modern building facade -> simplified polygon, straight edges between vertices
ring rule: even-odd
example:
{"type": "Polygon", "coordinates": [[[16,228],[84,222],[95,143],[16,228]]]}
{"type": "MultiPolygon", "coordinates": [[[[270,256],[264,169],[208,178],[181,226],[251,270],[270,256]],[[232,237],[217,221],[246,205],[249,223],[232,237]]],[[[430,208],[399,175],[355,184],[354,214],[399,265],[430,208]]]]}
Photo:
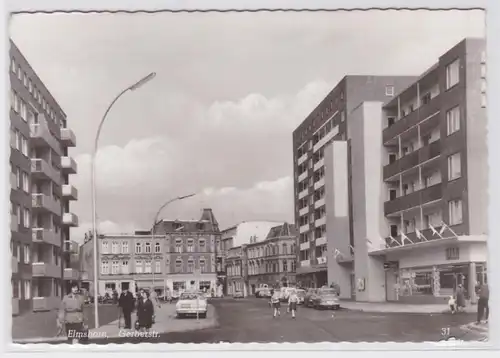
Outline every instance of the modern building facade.
{"type": "MultiPolygon", "coordinates": [[[[333,163],[327,163],[328,158],[327,147],[333,141],[346,141],[350,115],[353,109],[361,103],[368,100],[381,101],[392,98],[394,94],[405,88],[417,78],[413,77],[389,76],[346,76],[337,85],[293,133],[295,221],[296,225],[299,229],[299,244],[297,268],[297,279],[300,285],[306,287],[320,287],[328,283],[327,274],[328,247],[326,234],[328,225],[327,190],[334,182],[327,183],[325,176],[333,163]]],[[[336,220],[344,231],[341,235],[347,235],[347,246],[341,249],[348,253],[353,242],[352,231],[345,218],[336,220]]],[[[352,211],[351,204],[347,211],[352,211]]]]}
{"type": "MultiPolygon", "coordinates": [[[[204,209],[200,220],[191,221],[183,220],[168,221],[162,220],[156,225],[154,235],[149,231],[138,231],[130,235],[122,234],[118,235],[104,234],[98,236],[98,253],[99,273],[97,295],[104,295],[115,290],[121,292],[125,287],[133,291],[140,288],[153,289],[160,295],[164,294],[167,290],[180,292],[186,290],[205,290],[209,292],[216,289],[215,243],[220,237],[220,232],[217,221],[211,209],[204,209]]],[[[94,291],[92,281],[93,258],[92,239],[88,239],[84,246],[82,258],[85,283],[92,295],[94,291]]]]}
{"type": "Polygon", "coordinates": [[[463,284],[474,303],[476,282],[486,282],[488,182],[487,148],[486,139],[487,128],[485,82],[485,41],[481,39],[466,39],[441,56],[436,64],[389,100],[364,100],[349,112],[346,138],[332,141],[326,146],[324,155],[327,258],[327,282],[337,282],[341,287],[341,297],[365,301],[399,301],[415,303],[442,303],[444,297],[451,295],[458,284],[463,284]]]}
{"type": "Polygon", "coordinates": [[[77,190],[69,183],[69,174],[75,174],[77,169],[75,161],[69,156],[68,148],[76,145],[75,135],[67,126],[67,118],[62,109],[14,43],[10,41],[10,65],[9,70],[11,87],[10,134],[11,153],[10,157],[11,173],[11,230],[12,274],[12,306],[14,314],[30,311],[41,311],[53,309],[58,305],[65,286],[64,282],[65,278],[74,279],[74,275],[64,276],[64,242],[69,241],[69,227],[78,225],[78,218],[70,212],[69,201],[77,199],[77,190]]]}
{"type": "Polygon", "coordinates": [[[244,296],[253,295],[259,287],[264,285],[273,286],[282,286],[295,285],[297,231],[294,225],[284,224],[272,227],[264,240],[257,240],[254,236],[249,243],[229,249],[226,260],[226,267],[228,282],[228,287],[227,294],[232,295],[236,292],[242,292],[244,296]]]}

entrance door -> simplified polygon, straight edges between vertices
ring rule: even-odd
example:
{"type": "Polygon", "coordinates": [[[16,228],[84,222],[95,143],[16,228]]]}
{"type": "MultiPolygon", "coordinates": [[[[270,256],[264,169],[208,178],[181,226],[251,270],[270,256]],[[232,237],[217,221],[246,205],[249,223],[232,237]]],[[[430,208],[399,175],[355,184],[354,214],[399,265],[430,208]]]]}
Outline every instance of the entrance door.
{"type": "Polygon", "coordinates": [[[398,281],[398,275],[396,270],[392,269],[388,269],[385,274],[386,278],[386,300],[389,301],[397,301],[398,299],[398,295],[396,291],[396,285],[398,281]]]}

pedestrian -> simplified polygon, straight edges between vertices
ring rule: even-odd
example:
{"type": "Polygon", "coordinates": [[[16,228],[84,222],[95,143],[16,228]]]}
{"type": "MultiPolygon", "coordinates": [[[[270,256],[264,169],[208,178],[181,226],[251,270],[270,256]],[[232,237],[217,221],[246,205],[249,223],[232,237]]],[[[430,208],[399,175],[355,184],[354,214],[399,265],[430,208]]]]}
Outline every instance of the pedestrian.
{"type": "Polygon", "coordinates": [[[88,338],[88,329],[85,323],[83,311],[84,305],[84,297],[79,292],[79,287],[76,282],[71,284],[71,292],[64,297],[59,308],[57,324],[59,328],[65,327],[65,328],[69,343],[76,344],[88,338]]]}
{"type": "Polygon", "coordinates": [[[150,298],[151,301],[155,307],[161,308],[161,304],[158,298],[158,294],[157,293],[154,289],[151,291],[150,298]]]}
{"type": "Polygon", "coordinates": [[[123,288],[122,292],[118,301],[119,306],[122,311],[125,323],[125,329],[131,329],[131,315],[134,309],[134,298],[132,294],[128,289],[129,288],[123,288]]]}
{"type": "Polygon", "coordinates": [[[137,311],[138,326],[139,330],[143,330],[147,331],[151,328],[153,323],[154,307],[152,302],[150,299],[150,293],[143,290],[141,292],[141,297],[138,302],[137,311]]]}
{"type": "Polygon", "coordinates": [[[465,290],[462,284],[459,284],[456,291],[456,303],[457,311],[463,310],[465,307],[465,290]]]}
{"type": "Polygon", "coordinates": [[[478,306],[477,319],[477,324],[481,323],[484,317],[484,323],[488,323],[489,309],[489,289],[487,284],[484,284],[480,286],[478,294],[479,294],[478,306]]]}
{"type": "Polygon", "coordinates": [[[117,304],[118,302],[118,291],[117,293],[116,289],[114,289],[112,294],[113,304],[117,304]]]}
{"type": "Polygon", "coordinates": [[[291,291],[289,295],[288,302],[289,310],[290,310],[292,314],[292,318],[295,319],[296,315],[297,306],[298,302],[298,296],[296,291],[295,289],[291,291]]]}
{"type": "Polygon", "coordinates": [[[278,290],[275,290],[271,298],[271,304],[273,308],[273,319],[274,317],[275,319],[276,315],[280,316],[280,294],[278,290]]]}
{"type": "Polygon", "coordinates": [[[450,296],[448,302],[448,304],[452,314],[455,314],[457,310],[456,300],[455,300],[454,296],[450,296]]]}

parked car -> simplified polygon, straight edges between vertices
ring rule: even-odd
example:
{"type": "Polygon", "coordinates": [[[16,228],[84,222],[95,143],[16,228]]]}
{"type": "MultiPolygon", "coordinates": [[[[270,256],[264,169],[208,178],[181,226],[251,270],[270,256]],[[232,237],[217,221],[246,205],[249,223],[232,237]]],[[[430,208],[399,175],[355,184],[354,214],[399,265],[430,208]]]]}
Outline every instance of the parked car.
{"type": "Polygon", "coordinates": [[[303,304],[307,307],[312,307],[312,301],[315,296],[316,295],[318,290],[316,289],[308,289],[308,290],[305,295],[303,304]]]}
{"type": "Polygon", "coordinates": [[[256,291],[255,296],[258,298],[269,298],[273,295],[271,295],[271,290],[268,288],[261,288],[256,291]]]}
{"type": "Polygon", "coordinates": [[[204,295],[200,295],[199,293],[195,292],[185,292],[180,295],[177,303],[176,304],[176,310],[177,318],[181,318],[187,316],[192,315],[196,316],[197,315],[201,318],[206,318],[207,312],[207,300],[204,295]]]}
{"type": "Polygon", "coordinates": [[[340,308],[340,304],[337,292],[335,289],[325,288],[327,289],[322,289],[318,290],[316,294],[310,299],[312,307],[316,309],[334,309],[336,310],[340,308]]]}
{"type": "Polygon", "coordinates": [[[233,294],[233,298],[237,299],[238,298],[244,298],[244,296],[243,292],[239,291],[237,291],[233,294]]]}

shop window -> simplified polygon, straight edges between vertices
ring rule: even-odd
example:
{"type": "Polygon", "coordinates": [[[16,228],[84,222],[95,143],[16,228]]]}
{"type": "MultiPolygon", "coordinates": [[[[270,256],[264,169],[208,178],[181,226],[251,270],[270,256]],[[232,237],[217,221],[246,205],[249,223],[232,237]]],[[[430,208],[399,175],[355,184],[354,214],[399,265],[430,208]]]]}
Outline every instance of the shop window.
{"type": "Polygon", "coordinates": [[[206,291],[210,290],[211,285],[210,281],[200,281],[199,286],[199,290],[203,292],[208,292],[206,291]]]}

